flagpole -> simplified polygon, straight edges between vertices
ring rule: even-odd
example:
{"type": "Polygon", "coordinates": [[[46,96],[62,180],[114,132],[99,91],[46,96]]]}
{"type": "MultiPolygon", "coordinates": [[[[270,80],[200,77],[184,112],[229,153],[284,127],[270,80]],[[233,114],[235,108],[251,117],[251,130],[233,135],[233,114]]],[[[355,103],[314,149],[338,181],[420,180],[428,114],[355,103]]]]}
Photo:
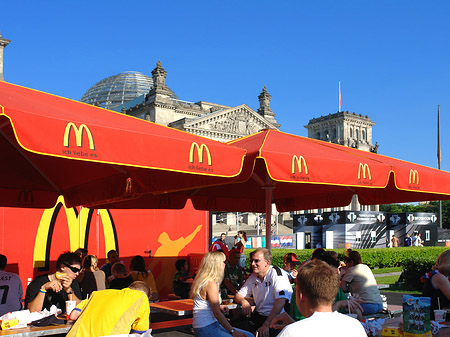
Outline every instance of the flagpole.
{"type": "Polygon", "coordinates": [[[341,112],[341,85],[339,80],[339,107],[338,112],[341,112]]]}
{"type": "MultiPolygon", "coordinates": [[[[439,171],[441,168],[441,160],[440,141],[440,115],[439,106],[438,104],[437,119],[437,151],[438,167],[439,171]]],[[[442,228],[442,202],[443,201],[439,200],[439,228],[442,228]]]]}

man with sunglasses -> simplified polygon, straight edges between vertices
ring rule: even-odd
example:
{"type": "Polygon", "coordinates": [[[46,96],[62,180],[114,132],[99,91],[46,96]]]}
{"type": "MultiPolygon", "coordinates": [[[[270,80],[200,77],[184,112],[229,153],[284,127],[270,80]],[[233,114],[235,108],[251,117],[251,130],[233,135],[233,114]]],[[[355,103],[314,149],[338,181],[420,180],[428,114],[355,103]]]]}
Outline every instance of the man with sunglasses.
{"type": "Polygon", "coordinates": [[[81,260],[78,254],[70,252],[65,252],[58,257],[56,264],[56,272],[51,274],[46,274],[36,277],[27,287],[25,299],[25,307],[32,312],[39,311],[45,309],[49,310],[52,305],[53,305],[65,312],[65,300],[74,300],[78,304],[82,296],[79,284],[76,279],[81,269],[81,260]]]}
{"type": "Polygon", "coordinates": [[[253,273],[249,277],[235,296],[235,302],[241,305],[242,309],[242,313],[250,319],[248,321],[250,325],[246,329],[258,334],[259,337],[263,337],[276,336],[280,331],[269,328],[271,321],[274,317],[284,311],[285,304],[289,302],[292,294],[292,288],[287,276],[283,274],[280,268],[271,265],[272,259],[270,251],[264,248],[260,248],[250,254],[250,262],[253,273]],[[253,296],[256,306],[253,312],[249,303],[245,298],[251,295],[253,296]]]}

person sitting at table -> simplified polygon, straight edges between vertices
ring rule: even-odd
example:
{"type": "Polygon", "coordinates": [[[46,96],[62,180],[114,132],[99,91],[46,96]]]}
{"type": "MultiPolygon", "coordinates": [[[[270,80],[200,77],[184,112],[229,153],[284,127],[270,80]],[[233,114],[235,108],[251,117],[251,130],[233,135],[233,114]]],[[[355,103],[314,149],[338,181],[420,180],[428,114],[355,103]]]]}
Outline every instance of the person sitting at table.
{"type": "Polygon", "coordinates": [[[17,311],[22,309],[22,301],[23,293],[22,282],[19,275],[14,273],[5,271],[7,264],[7,258],[4,254],[0,254],[0,290],[3,289],[0,304],[0,317],[9,312],[17,311]]]}
{"type": "Polygon", "coordinates": [[[296,322],[286,313],[279,316],[271,322],[271,327],[275,329],[283,329],[277,337],[298,337],[307,336],[326,337],[330,336],[341,337],[367,337],[365,330],[359,321],[355,319],[332,310],[332,305],[339,288],[339,276],[337,269],[318,259],[313,259],[301,268],[296,279],[296,303],[299,310],[306,318],[296,322]]]}
{"type": "Polygon", "coordinates": [[[349,251],[345,251],[344,254],[346,266],[346,270],[342,271],[343,275],[339,285],[344,292],[350,292],[352,294],[358,294],[362,301],[360,304],[363,310],[363,315],[368,315],[381,312],[383,309],[382,299],[374,275],[368,266],[362,263],[360,254],[354,250],[349,251]]]}
{"type": "Polygon", "coordinates": [[[191,288],[190,284],[185,282],[193,276],[189,273],[187,261],[184,259],[179,259],[175,262],[175,266],[178,271],[174,274],[173,281],[173,290],[176,296],[180,296],[181,299],[185,299],[189,298],[189,293],[191,288]]]}
{"type": "Polygon", "coordinates": [[[152,295],[150,299],[151,302],[155,302],[159,301],[159,296],[158,291],[156,287],[156,283],[152,273],[149,268],[148,270],[146,267],[145,261],[143,257],[139,255],[135,255],[132,259],[130,263],[130,275],[134,282],[138,280],[148,283],[147,284],[150,288],[152,292],[152,295]]]}
{"type": "Polygon", "coordinates": [[[49,310],[52,305],[65,312],[65,301],[69,300],[74,300],[78,304],[82,296],[79,284],[76,279],[81,269],[81,260],[78,254],[70,252],[65,252],[58,257],[56,264],[56,272],[51,274],[46,274],[36,277],[27,287],[25,299],[25,306],[30,312],[41,311],[45,309],[49,310]]]}
{"type": "Polygon", "coordinates": [[[237,250],[231,249],[224,272],[224,278],[222,283],[221,288],[225,294],[230,295],[235,295],[240,288],[243,282],[244,278],[244,273],[243,269],[239,265],[241,253],[237,250]]]}
{"type": "Polygon", "coordinates": [[[225,253],[216,251],[207,253],[202,260],[198,272],[194,281],[190,295],[194,301],[193,312],[193,325],[195,337],[227,337],[231,335],[237,337],[253,336],[252,333],[232,327],[222,312],[222,310],[226,310],[229,308],[219,305],[221,301],[219,291],[219,285],[223,278],[226,261],[225,253]]]}
{"type": "Polygon", "coordinates": [[[117,262],[112,266],[111,271],[114,277],[114,278],[110,283],[110,289],[116,289],[118,290],[123,289],[129,286],[133,281],[132,277],[128,275],[128,271],[123,263],[117,262]]]}
{"type": "Polygon", "coordinates": [[[450,306],[450,284],[449,280],[450,272],[450,249],[440,254],[440,255],[437,259],[432,271],[426,275],[425,282],[422,291],[422,295],[431,298],[431,319],[434,319],[434,310],[437,309],[446,308],[450,306]]]}
{"type": "Polygon", "coordinates": [[[119,255],[117,251],[113,249],[109,251],[108,250],[107,256],[108,262],[103,265],[102,264],[101,270],[105,273],[105,277],[107,280],[107,282],[109,282],[108,278],[111,279],[112,279],[112,270],[111,272],[112,265],[113,265],[118,262],[119,262],[119,255]]]}
{"type": "Polygon", "coordinates": [[[77,305],[75,309],[71,312],[69,318],[75,321],[72,327],[66,336],[67,337],[104,336],[134,333],[143,333],[149,329],[149,322],[150,310],[148,298],[151,296],[151,291],[146,283],[141,281],[135,281],[127,288],[120,290],[110,289],[99,291],[94,291],[89,299],[83,301],[77,305]]]}
{"type": "Polygon", "coordinates": [[[105,275],[103,271],[98,268],[98,258],[94,255],[88,255],[84,258],[83,263],[84,273],[83,277],[80,282],[81,290],[82,290],[83,298],[87,298],[93,291],[105,289],[105,275]]]}

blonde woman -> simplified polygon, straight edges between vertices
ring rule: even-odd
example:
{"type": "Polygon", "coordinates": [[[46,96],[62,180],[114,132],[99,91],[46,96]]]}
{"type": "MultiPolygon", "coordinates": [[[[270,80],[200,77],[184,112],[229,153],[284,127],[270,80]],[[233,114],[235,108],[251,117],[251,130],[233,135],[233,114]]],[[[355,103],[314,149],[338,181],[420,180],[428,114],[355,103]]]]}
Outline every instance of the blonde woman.
{"type": "Polygon", "coordinates": [[[445,308],[450,306],[450,284],[449,280],[450,272],[450,250],[447,250],[440,255],[437,260],[433,271],[428,274],[422,291],[422,295],[431,298],[431,318],[434,319],[434,310],[440,307],[445,308]]]}
{"type": "Polygon", "coordinates": [[[243,337],[247,336],[252,337],[252,333],[232,327],[222,312],[228,310],[228,307],[220,305],[219,284],[223,281],[224,270],[226,263],[226,258],[224,253],[216,251],[207,253],[204,257],[200,265],[198,272],[192,285],[190,297],[194,300],[193,317],[193,325],[195,337],[229,337],[231,335],[235,337],[243,337]]]}
{"type": "Polygon", "coordinates": [[[87,255],[83,261],[84,274],[82,280],[80,281],[80,285],[82,290],[83,298],[87,298],[93,291],[101,290],[105,289],[105,275],[103,271],[98,268],[98,258],[94,255],[87,255]]]}

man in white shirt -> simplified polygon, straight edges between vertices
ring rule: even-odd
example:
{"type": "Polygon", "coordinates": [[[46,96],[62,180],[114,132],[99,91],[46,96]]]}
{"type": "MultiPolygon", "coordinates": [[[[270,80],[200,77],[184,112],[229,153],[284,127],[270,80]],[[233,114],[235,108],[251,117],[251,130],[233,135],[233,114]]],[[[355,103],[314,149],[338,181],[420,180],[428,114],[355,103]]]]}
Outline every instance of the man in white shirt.
{"type": "Polygon", "coordinates": [[[282,312],[286,303],[289,302],[292,294],[292,288],[286,275],[283,274],[280,268],[271,265],[272,257],[269,249],[260,248],[251,253],[250,257],[250,261],[253,273],[249,277],[235,296],[235,302],[241,305],[243,314],[250,318],[250,327],[248,327],[253,333],[257,332],[259,337],[276,336],[279,331],[270,328],[270,321],[277,315],[282,312]],[[255,310],[252,312],[249,302],[244,297],[253,296],[256,306],[255,310]]]}
{"type": "Polygon", "coordinates": [[[315,258],[301,268],[297,277],[296,298],[298,308],[302,315],[307,318],[296,322],[286,313],[278,317],[272,322],[271,327],[278,329],[284,328],[278,336],[281,337],[301,337],[305,336],[326,337],[365,337],[367,336],[363,327],[359,321],[354,318],[332,311],[332,305],[339,288],[339,276],[336,269],[331,267],[326,263],[315,258]]]}
{"type": "Polygon", "coordinates": [[[0,254],[0,316],[1,316],[8,312],[17,311],[22,309],[22,302],[23,292],[22,283],[20,278],[17,274],[9,272],[4,271],[7,264],[7,259],[5,255],[0,254]]]}

